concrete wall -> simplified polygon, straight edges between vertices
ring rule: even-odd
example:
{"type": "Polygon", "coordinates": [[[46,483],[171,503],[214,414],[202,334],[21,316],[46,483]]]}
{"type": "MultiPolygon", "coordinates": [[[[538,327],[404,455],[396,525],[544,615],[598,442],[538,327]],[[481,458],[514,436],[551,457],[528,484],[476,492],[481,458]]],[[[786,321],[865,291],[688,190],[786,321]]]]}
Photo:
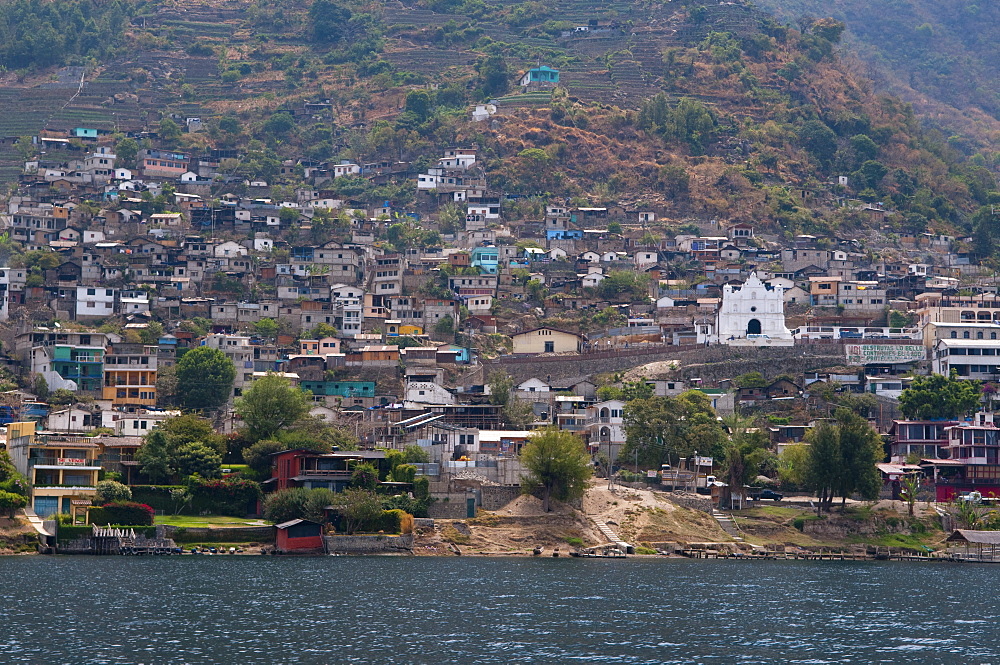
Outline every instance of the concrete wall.
{"type": "Polygon", "coordinates": [[[412,553],[413,543],[413,538],[411,534],[397,536],[379,535],[336,535],[324,537],[328,551],[332,553],[355,554],[407,554],[412,553]]]}
{"type": "Polygon", "coordinates": [[[451,493],[443,495],[435,495],[435,500],[430,506],[428,510],[428,517],[438,519],[464,519],[468,517],[466,500],[474,495],[463,492],[458,493],[451,493]]]}

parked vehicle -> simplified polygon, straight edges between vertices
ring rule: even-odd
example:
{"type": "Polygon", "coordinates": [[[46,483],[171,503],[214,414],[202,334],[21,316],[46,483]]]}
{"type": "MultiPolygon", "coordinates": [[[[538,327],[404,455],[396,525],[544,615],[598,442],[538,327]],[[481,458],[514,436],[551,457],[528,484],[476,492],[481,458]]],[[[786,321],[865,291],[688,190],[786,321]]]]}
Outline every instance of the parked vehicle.
{"type": "Polygon", "coordinates": [[[783,494],[770,489],[762,489],[762,490],[751,492],[751,498],[754,500],[762,500],[769,499],[777,502],[784,498],[783,494]]]}

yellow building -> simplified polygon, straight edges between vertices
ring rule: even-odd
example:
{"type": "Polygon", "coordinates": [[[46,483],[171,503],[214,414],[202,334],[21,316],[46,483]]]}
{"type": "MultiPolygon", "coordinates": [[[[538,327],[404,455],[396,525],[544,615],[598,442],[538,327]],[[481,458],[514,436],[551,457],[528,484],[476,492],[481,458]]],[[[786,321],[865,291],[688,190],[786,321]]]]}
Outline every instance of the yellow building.
{"type": "Polygon", "coordinates": [[[399,335],[423,335],[423,327],[410,324],[401,324],[399,327],[399,335]]]}
{"type": "Polygon", "coordinates": [[[156,406],[157,347],[138,344],[116,344],[104,357],[104,382],[102,398],[111,401],[114,406],[156,406]]]}
{"type": "Polygon", "coordinates": [[[27,477],[32,486],[31,508],[39,516],[44,518],[56,513],[75,514],[79,511],[85,512],[94,497],[101,467],[98,460],[99,446],[89,438],[36,431],[34,422],[9,423],[7,446],[13,462],[18,471],[27,477]]]}
{"type": "Polygon", "coordinates": [[[580,352],[585,339],[583,335],[551,328],[538,328],[512,335],[514,354],[536,355],[543,353],[553,353],[580,352]]]}

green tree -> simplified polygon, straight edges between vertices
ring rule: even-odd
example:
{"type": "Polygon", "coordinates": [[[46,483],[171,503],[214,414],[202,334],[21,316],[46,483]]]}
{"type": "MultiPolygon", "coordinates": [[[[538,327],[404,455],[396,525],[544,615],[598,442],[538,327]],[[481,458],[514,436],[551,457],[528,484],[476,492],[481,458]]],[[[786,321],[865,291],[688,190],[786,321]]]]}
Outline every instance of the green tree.
{"type": "Polygon", "coordinates": [[[172,448],[176,448],[184,444],[197,441],[208,445],[221,454],[226,453],[226,437],[217,433],[209,420],[193,414],[185,414],[169,418],[160,423],[157,428],[166,434],[172,448]]]}
{"type": "Polygon", "coordinates": [[[308,393],[292,386],[289,380],[278,374],[268,373],[268,375],[257,380],[236,400],[234,408],[245,424],[250,439],[257,440],[273,438],[280,431],[291,426],[309,412],[308,393]]]}
{"type": "Polygon", "coordinates": [[[479,74],[481,89],[484,97],[489,98],[503,95],[509,90],[511,79],[511,74],[505,59],[500,54],[493,54],[486,57],[477,63],[476,68],[479,74]]]}
{"type": "Polygon", "coordinates": [[[289,488],[268,494],[264,502],[264,518],[275,523],[280,523],[295,519],[304,518],[306,510],[305,506],[309,496],[310,490],[303,488],[289,488]]]}
{"type": "Polygon", "coordinates": [[[433,101],[430,94],[425,90],[413,90],[406,94],[404,110],[414,114],[420,122],[424,122],[430,114],[433,106],[433,101]]]}
{"type": "Polygon", "coordinates": [[[696,450],[703,455],[723,457],[722,444],[726,437],[708,397],[697,391],[688,391],[675,398],[659,397],[632,400],[626,404],[624,418],[626,434],[626,443],[619,456],[619,460],[635,460],[638,453],[638,463],[648,468],[658,468],[665,463],[676,463],[680,457],[690,457],[696,450]]]}
{"type": "Polygon", "coordinates": [[[281,137],[289,133],[295,126],[294,120],[288,112],[279,112],[271,115],[264,123],[262,127],[263,131],[277,137],[281,137]]]}
{"type": "Polygon", "coordinates": [[[528,473],[522,479],[522,486],[525,492],[531,492],[541,488],[544,512],[550,511],[550,498],[566,501],[581,497],[586,489],[587,482],[592,476],[592,464],[581,439],[572,433],[551,427],[532,434],[528,444],[521,450],[520,459],[528,473]]]}
{"type": "Polygon", "coordinates": [[[900,410],[907,419],[955,419],[972,411],[980,405],[981,389],[979,382],[959,379],[936,374],[925,377],[916,377],[907,389],[902,392],[899,401],[900,410]]]}
{"type": "Polygon", "coordinates": [[[908,512],[909,516],[914,516],[914,507],[917,499],[917,495],[920,485],[920,479],[918,475],[914,474],[910,474],[903,477],[901,484],[901,493],[908,506],[908,512]]]}
{"type": "Polygon", "coordinates": [[[611,270],[595,289],[599,297],[609,300],[621,300],[636,301],[648,299],[648,295],[650,279],[647,275],[625,270],[611,270]]]}
{"type": "Polygon", "coordinates": [[[351,476],[351,487],[367,490],[374,490],[379,483],[378,470],[373,464],[363,463],[357,465],[354,469],[351,476]]]}
{"type": "Polygon", "coordinates": [[[150,321],[139,333],[142,343],[150,345],[157,345],[164,332],[163,325],[156,321],[150,321]]]}
{"type": "Polygon", "coordinates": [[[311,28],[312,41],[324,44],[335,44],[339,42],[350,34],[349,22],[352,16],[350,10],[330,0],[314,0],[309,10],[309,24],[311,28]]]}
{"type": "Polygon", "coordinates": [[[13,518],[16,511],[23,508],[27,505],[27,498],[19,494],[0,490],[0,515],[5,515],[9,518],[13,518]]]}
{"type": "Polygon", "coordinates": [[[177,141],[182,135],[182,131],[180,125],[170,118],[164,117],[166,118],[161,119],[159,125],[159,137],[167,143],[177,141]]]}
{"type": "Polygon", "coordinates": [[[841,496],[843,506],[848,497],[856,493],[865,499],[876,499],[882,482],[876,464],[884,459],[881,438],[868,422],[849,409],[840,408],[835,412],[836,424],[824,423],[812,430],[809,435],[810,447],[806,483],[809,488],[816,491],[820,504],[818,509],[829,508],[835,496],[841,496]]]}
{"type": "Polygon", "coordinates": [[[820,120],[810,120],[805,122],[799,132],[799,136],[804,148],[816,158],[825,169],[833,161],[837,148],[837,138],[835,132],[820,120]]]}
{"type": "Polygon", "coordinates": [[[508,426],[517,427],[527,426],[534,418],[534,413],[530,404],[519,399],[514,395],[515,385],[513,378],[505,371],[501,370],[490,374],[488,385],[490,390],[490,403],[503,407],[503,413],[504,419],[508,426]]]}
{"type": "Polygon", "coordinates": [[[138,142],[133,138],[129,137],[125,137],[118,141],[115,147],[116,163],[121,166],[128,168],[134,168],[140,147],[138,142]]]}
{"type": "Polygon", "coordinates": [[[364,489],[347,489],[339,494],[335,504],[339,509],[346,532],[351,535],[366,525],[374,524],[382,515],[382,503],[376,494],[372,491],[364,489]]]}
{"type": "Polygon", "coordinates": [[[403,456],[402,461],[409,464],[426,463],[430,462],[430,456],[428,452],[420,446],[416,444],[409,444],[403,451],[403,456]]]}
{"type": "Polygon", "coordinates": [[[834,492],[840,483],[840,448],[839,433],[836,426],[827,422],[823,422],[808,433],[807,438],[809,451],[807,469],[805,475],[805,483],[808,488],[816,493],[819,502],[818,511],[832,503],[834,492]]]}
{"type": "Polygon", "coordinates": [[[119,482],[112,480],[102,480],[97,483],[95,499],[98,505],[102,505],[107,503],[132,501],[132,492],[129,487],[119,482]]]}
{"type": "Polygon", "coordinates": [[[176,364],[178,391],[183,407],[194,410],[216,410],[228,401],[236,375],[235,365],[222,351],[205,346],[201,346],[185,353],[176,364]]]}
{"type": "Polygon", "coordinates": [[[72,404],[76,401],[77,395],[73,391],[66,389],[57,389],[50,394],[47,401],[50,405],[57,406],[62,406],[72,404]]]}
{"type": "Polygon", "coordinates": [[[313,488],[308,494],[303,506],[303,517],[308,520],[322,524],[327,521],[327,508],[332,505],[338,503],[338,494],[327,488],[313,488]]]}
{"type": "Polygon", "coordinates": [[[270,476],[270,472],[272,467],[272,454],[289,449],[288,446],[279,440],[273,439],[265,439],[256,442],[244,449],[242,453],[244,461],[247,464],[257,473],[259,478],[264,479],[270,476]]]}
{"type": "Polygon", "coordinates": [[[15,147],[22,161],[29,161],[38,153],[32,136],[20,136],[15,143],[15,147]]]}
{"type": "Polygon", "coordinates": [[[146,436],[143,443],[136,452],[135,457],[143,474],[147,476],[153,483],[166,481],[173,475],[174,471],[171,465],[171,448],[169,440],[165,432],[157,429],[146,436]]]}
{"type": "Polygon", "coordinates": [[[222,461],[222,456],[216,449],[205,443],[198,441],[182,443],[175,449],[171,458],[171,465],[181,476],[188,476],[196,474],[207,479],[217,478],[221,476],[220,466],[222,461]]]}
{"type": "Polygon", "coordinates": [[[800,444],[785,446],[780,455],[778,462],[778,477],[783,488],[798,489],[806,486],[806,474],[808,470],[809,458],[809,445],[800,444]]]}
{"type": "Polygon", "coordinates": [[[842,504],[846,504],[847,497],[855,493],[868,500],[877,498],[881,485],[881,476],[875,464],[883,461],[884,457],[881,437],[864,418],[849,409],[841,408],[835,412],[839,430],[840,446],[840,480],[838,492],[842,499],[842,504]]]}
{"type": "Polygon", "coordinates": [[[254,332],[268,340],[272,340],[276,339],[280,329],[278,322],[272,318],[262,318],[254,324],[254,332]]]}

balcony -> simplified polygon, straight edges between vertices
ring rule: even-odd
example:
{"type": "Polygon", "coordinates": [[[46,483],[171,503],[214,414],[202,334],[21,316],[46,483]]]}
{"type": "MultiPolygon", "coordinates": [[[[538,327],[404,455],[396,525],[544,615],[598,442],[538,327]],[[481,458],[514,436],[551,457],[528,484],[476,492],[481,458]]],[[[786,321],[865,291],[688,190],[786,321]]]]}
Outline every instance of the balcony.
{"type": "Polygon", "coordinates": [[[75,469],[88,471],[95,470],[99,470],[102,468],[96,460],[73,458],[40,457],[29,459],[29,467],[34,468],[49,469],[75,469]]]}

